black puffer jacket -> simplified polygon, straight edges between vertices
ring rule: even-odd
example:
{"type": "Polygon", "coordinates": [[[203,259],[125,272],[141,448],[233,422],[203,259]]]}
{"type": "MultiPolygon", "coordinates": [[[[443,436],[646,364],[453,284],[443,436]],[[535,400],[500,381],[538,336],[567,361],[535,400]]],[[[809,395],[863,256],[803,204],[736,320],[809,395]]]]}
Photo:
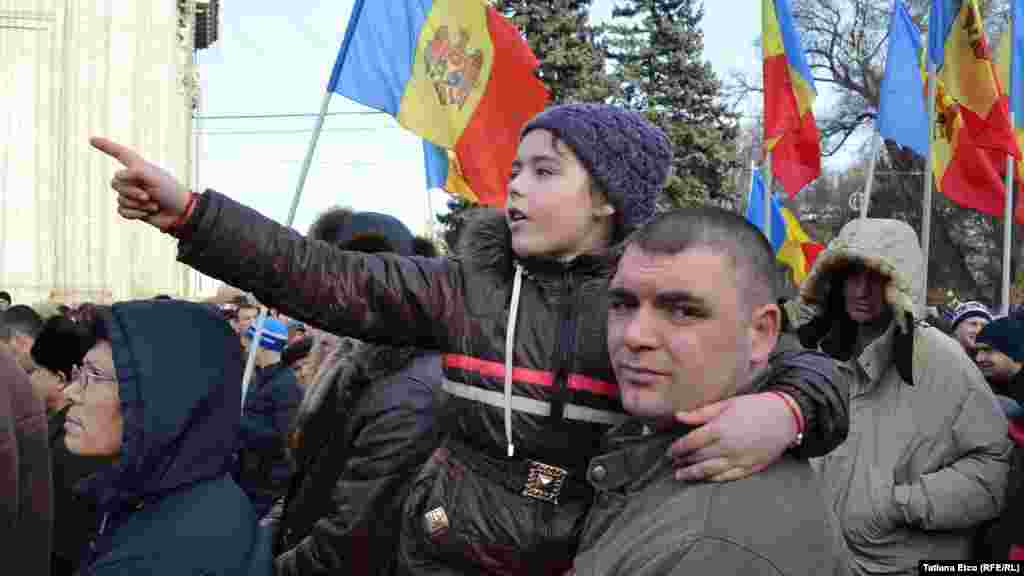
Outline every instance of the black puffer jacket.
{"type": "Polygon", "coordinates": [[[329,574],[340,570],[350,574],[383,574],[389,571],[393,555],[379,552],[397,546],[397,502],[401,487],[439,444],[440,418],[436,418],[442,400],[440,356],[435,353],[426,353],[414,348],[398,348],[357,343],[352,351],[341,349],[332,354],[300,405],[297,447],[292,454],[296,469],[279,523],[275,568],[277,575],[329,574]]]}
{"type": "MultiPolygon", "coordinates": [[[[492,400],[502,395],[505,352],[516,263],[511,250],[507,225],[500,211],[484,211],[465,233],[461,259],[428,259],[348,252],[309,239],[214,191],[202,193],[194,213],[180,233],[179,258],[184,264],[255,294],[257,298],[293,317],[334,333],[392,345],[410,345],[443,351],[446,380],[481,391],[492,400]]],[[[610,425],[607,417],[623,415],[606,350],[606,290],[613,263],[602,255],[583,255],[567,265],[543,259],[519,262],[525,270],[518,302],[518,319],[512,353],[512,398],[521,404],[547,403],[548,416],[517,409],[511,412],[511,437],[516,456],[583,471],[610,425]],[[573,419],[570,414],[596,412],[597,419],[573,419]]],[[[799,404],[807,423],[801,456],[825,454],[845,439],[848,424],[847,397],[838,382],[811,377],[770,387],[790,393],[799,404]]],[[[487,454],[504,458],[507,446],[503,408],[454,397],[455,435],[487,454]]]]}
{"type": "Polygon", "coordinates": [[[237,474],[235,480],[251,500],[258,516],[263,516],[278,498],[285,494],[291,473],[285,450],[287,434],[294,420],[302,394],[293,370],[279,362],[262,368],[254,368],[251,385],[246,394],[240,426],[237,474]]]}

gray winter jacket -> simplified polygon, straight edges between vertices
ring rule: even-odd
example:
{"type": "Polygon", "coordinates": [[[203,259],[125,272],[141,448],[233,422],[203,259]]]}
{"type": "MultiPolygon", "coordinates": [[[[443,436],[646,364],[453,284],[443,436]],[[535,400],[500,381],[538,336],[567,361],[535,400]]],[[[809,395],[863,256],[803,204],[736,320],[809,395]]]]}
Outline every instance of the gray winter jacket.
{"type": "Polygon", "coordinates": [[[1007,421],[979,370],[955,341],[922,321],[924,311],[923,260],[915,233],[905,222],[867,218],[849,223],[818,258],[801,291],[804,344],[817,345],[841,361],[838,371],[850,385],[850,433],[845,444],[813,463],[822,473],[849,548],[854,574],[916,574],[919,560],[967,559],[974,528],[999,513],[1004,503],[1010,443],[1007,437],[1007,421]],[[856,329],[842,307],[842,282],[850,263],[860,263],[890,278],[884,297],[894,316],[886,331],[856,354],[853,346],[856,329]]]}

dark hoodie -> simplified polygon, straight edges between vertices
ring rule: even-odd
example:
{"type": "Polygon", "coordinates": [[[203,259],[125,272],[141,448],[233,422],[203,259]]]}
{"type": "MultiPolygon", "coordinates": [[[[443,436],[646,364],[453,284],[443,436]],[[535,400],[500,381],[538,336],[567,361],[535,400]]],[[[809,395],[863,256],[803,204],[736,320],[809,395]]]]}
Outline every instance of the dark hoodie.
{"type": "Polygon", "coordinates": [[[86,553],[82,575],[159,574],[175,575],[194,574],[225,575],[270,573],[270,541],[261,537],[254,511],[244,494],[226,473],[239,428],[241,364],[236,336],[222,319],[200,305],[171,301],[141,301],[114,305],[106,318],[119,386],[124,430],[122,450],[116,463],[82,482],[81,489],[96,501],[101,520],[99,532],[86,553]]]}

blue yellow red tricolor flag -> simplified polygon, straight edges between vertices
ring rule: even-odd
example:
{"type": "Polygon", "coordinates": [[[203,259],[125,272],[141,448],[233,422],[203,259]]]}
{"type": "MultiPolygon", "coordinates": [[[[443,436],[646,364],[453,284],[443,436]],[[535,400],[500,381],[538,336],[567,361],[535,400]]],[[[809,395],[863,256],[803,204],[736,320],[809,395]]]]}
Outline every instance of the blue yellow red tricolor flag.
{"type": "Polygon", "coordinates": [[[448,192],[465,195],[471,200],[492,205],[502,205],[521,127],[546,106],[549,94],[534,74],[538,61],[515,26],[481,0],[356,0],[327,90],[395,116],[400,124],[427,141],[424,151],[429,187],[448,185],[448,192]]]}
{"type": "Polygon", "coordinates": [[[1020,153],[1009,121],[1008,100],[997,74],[976,0],[933,0],[929,22],[929,56],[936,69],[937,90],[934,135],[931,143],[933,172],[937,189],[957,204],[999,217],[1003,212],[1005,189],[1001,175],[1005,173],[1007,154],[1020,158],[1020,153]]]}
{"type": "MultiPolygon", "coordinates": [[[[773,194],[770,200],[772,224],[771,228],[772,236],[770,242],[778,260],[790,268],[794,284],[799,286],[809,273],[816,257],[824,249],[824,245],[814,242],[802,228],[797,218],[789,209],[782,206],[773,194]]],[[[760,173],[755,171],[747,203],[746,219],[763,232],[765,220],[763,214],[765,187],[760,173]]]]}
{"type": "MultiPolygon", "coordinates": [[[[1012,0],[1009,27],[1003,34],[997,54],[998,72],[1001,84],[1008,96],[1009,106],[1012,113],[1013,127],[1019,149],[1024,149],[1024,0],[1012,0]]],[[[1014,206],[1015,220],[1024,225],[1024,159],[1018,159],[1016,163],[1015,183],[1016,195],[1014,206]]]]}
{"type": "Polygon", "coordinates": [[[813,113],[813,106],[816,95],[814,83],[797,30],[794,25],[789,0],[762,0],[763,33],[762,38],[764,89],[764,139],[766,148],[771,154],[771,168],[774,176],[791,198],[821,174],[821,157],[819,135],[813,113]]]}

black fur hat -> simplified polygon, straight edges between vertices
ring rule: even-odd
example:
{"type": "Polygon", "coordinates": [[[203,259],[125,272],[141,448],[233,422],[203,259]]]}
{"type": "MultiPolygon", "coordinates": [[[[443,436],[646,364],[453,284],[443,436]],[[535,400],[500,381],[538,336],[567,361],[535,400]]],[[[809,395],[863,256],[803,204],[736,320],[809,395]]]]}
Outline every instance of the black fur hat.
{"type": "Polygon", "coordinates": [[[37,337],[31,350],[31,356],[36,364],[64,376],[66,381],[70,381],[72,368],[80,364],[85,355],[94,343],[82,327],[64,316],[54,316],[45,321],[41,331],[37,337]]]}
{"type": "Polygon", "coordinates": [[[310,228],[308,237],[324,241],[344,249],[363,252],[392,252],[405,256],[414,255],[414,237],[407,227],[399,220],[389,215],[371,212],[356,212],[343,208],[333,208],[320,215],[310,228]]]}

